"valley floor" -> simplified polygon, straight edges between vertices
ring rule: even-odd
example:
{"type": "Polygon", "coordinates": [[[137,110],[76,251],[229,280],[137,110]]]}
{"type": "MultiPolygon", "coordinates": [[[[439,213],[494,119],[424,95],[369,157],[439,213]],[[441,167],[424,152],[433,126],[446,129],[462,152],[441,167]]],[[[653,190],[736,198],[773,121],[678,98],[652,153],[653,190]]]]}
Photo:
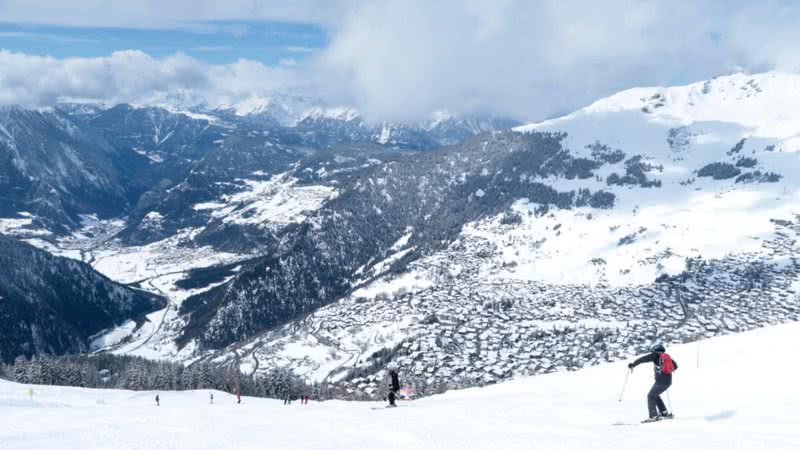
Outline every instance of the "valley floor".
{"type": "Polygon", "coordinates": [[[334,401],[286,406],[280,401],[244,397],[238,406],[233,396],[215,391],[215,405],[209,404],[209,391],[161,392],[161,407],[154,406],[155,392],[109,391],[35,385],[31,400],[28,386],[0,381],[0,441],[4,449],[96,448],[155,449],[165,448],[382,449],[512,449],[521,448],[566,449],[586,448],[601,449],[668,449],[800,448],[800,428],[797,424],[800,407],[800,389],[796,388],[800,359],[794,356],[800,332],[800,323],[790,323],[667,349],[680,364],[669,398],[677,417],[674,421],[643,425],[638,422],[646,416],[645,395],[652,381],[651,367],[641,366],[632,374],[622,402],[617,401],[627,370],[624,363],[607,364],[575,372],[550,374],[514,380],[495,386],[457,391],[402,404],[398,409],[384,409],[381,403],[334,401]],[[635,425],[614,426],[617,421],[635,425]]]}

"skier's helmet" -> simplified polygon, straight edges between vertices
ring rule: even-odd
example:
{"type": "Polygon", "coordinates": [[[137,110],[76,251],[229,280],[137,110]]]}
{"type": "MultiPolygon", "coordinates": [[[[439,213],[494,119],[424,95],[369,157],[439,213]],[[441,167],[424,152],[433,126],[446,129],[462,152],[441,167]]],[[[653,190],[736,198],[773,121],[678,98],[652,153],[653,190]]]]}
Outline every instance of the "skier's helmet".
{"type": "Polygon", "coordinates": [[[652,348],[652,352],[657,353],[663,353],[666,351],[665,347],[661,344],[657,344],[652,348]]]}

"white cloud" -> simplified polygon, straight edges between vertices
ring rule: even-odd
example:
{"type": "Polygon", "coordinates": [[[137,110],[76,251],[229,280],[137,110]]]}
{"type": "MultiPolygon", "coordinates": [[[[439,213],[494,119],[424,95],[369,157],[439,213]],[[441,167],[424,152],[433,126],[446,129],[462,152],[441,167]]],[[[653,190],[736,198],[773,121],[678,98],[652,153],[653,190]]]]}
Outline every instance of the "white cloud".
{"type": "Polygon", "coordinates": [[[328,85],[331,95],[344,93],[369,115],[400,118],[424,114],[435,109],[446,108],[453,112],[488,110],[522,117],[538,118],[577,107],[599,97],[630,86],[698,79],[718,73],[741,61],[735,45],[715,43],[709,33],[724,25],[725,18],[714,19],[714,14],[725,8],[687,2],[615,0],[600,2],[565,0],[540,1],[510,0],[437,1],[390,0],[365,4],[353,10],[333,35],[328,49],[320,54],[316,62],[320,80],[333,80],[328,85]]]}
{"type": "Polygon", "coordinates": [[[455,1],[390,0],[364,4],[352,10],[332,36],[329,48],[319,54],[315,65],[321,85],[328,87],[327,94],[357,104],[367,115],[392,118],[415,117],[443,107],[453,112],[488,110],[521,118],[537,119],[576,108],[615,91],[639,85],[671,84],[704,79],[740,66],[754,71],[776,68],[792,71],[800,70],[800,27],[800,3],[775,1],[757,3],[739,1],[609,0],[601,2],[580,0],[481,0],[455,1]]]}
{"type": "Polygon", "coordinates": [[[32,56],[0,49],[0,104],[21,104],[31,106],[48,105],[65,98],[95,99],[110,102],[146,102],[164,98],[178,91],[189,90],[199,93],[211,102],[232,102],[251,95],[285,88],[296,81],[288,69],[268,67],[258,62],[243,60],[224,65],[209,65],[183,54],[178,54],[164,58],[154,58],[142,52],[133,50],[116,52],[107,57],[61,59],[44,56],[32,56]]]}
{"type": "MultiPolygon", "coordinates": [[[[188,27],[201,32],[216,32],[228,25],[225,20],[282,20],[322,24],[329,34],[329,45],[319,50],[297,45],[283,50],[311,54],[310,61],[293,67],[288,57],[275,69],[245,59],[229,65],[208,65],[181,54],[157,60],[139,52],[119,52],[105,58],[72,58],[60,60],[0,52],[0,101],[43,102],[62,96],[109,96],[113,99],[146,98],[163,94],[172,89],[193,89],[212,99],[234,99],[247,93],[261,93],[308,80],[329,102],[354,105],[372,119],[400,119],[424,116],[443,108],[453,113],[487,111],[527,119],[538,119],[577,108],[601,97],[632,86],[681,83],[706,78],[736,67],[757,71],[775,68],[791,71],[800,70],[800,30],[800,3],[780,1],[754,3],[745,1],[608,0],[603,2],[584,0],[447,0],[323,1],[289,2],[248,0],[163,2],[157,10],[147,1],[120,2],[113,8],[99,7],[101,0],[74,0],[68,4],[42,0],[0,0],[0,16],[9,21],[71,25],[188,27]]],[[[247,32],[239,28],[221,31],[236,33],[247,32]]]]}

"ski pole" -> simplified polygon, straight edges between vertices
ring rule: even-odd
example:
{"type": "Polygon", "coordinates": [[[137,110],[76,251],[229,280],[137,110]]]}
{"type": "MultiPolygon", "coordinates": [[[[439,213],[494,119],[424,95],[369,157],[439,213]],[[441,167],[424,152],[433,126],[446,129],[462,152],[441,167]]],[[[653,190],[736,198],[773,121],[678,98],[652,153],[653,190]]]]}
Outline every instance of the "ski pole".
{"type": "Polygon", "coordinates": [[[623,397],[624,392],[626,387],[631,370],[627,370],[625,379],[619,398],[618,402],[621,402],[623,397]]]}

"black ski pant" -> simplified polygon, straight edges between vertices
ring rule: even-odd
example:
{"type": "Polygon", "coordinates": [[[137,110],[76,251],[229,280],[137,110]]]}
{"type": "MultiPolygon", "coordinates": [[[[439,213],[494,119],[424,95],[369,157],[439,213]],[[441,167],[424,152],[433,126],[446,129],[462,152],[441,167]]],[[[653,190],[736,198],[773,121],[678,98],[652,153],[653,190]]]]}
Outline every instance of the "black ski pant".
{"type": "Polygon", "coordinates": [[[667,414],[667,409],[663,401],[660,396],[663,393],[672,385],[669,383],[657,382],[652,387],[647,396],[649,417],[653,418],[659,415],[667,414]]]}

